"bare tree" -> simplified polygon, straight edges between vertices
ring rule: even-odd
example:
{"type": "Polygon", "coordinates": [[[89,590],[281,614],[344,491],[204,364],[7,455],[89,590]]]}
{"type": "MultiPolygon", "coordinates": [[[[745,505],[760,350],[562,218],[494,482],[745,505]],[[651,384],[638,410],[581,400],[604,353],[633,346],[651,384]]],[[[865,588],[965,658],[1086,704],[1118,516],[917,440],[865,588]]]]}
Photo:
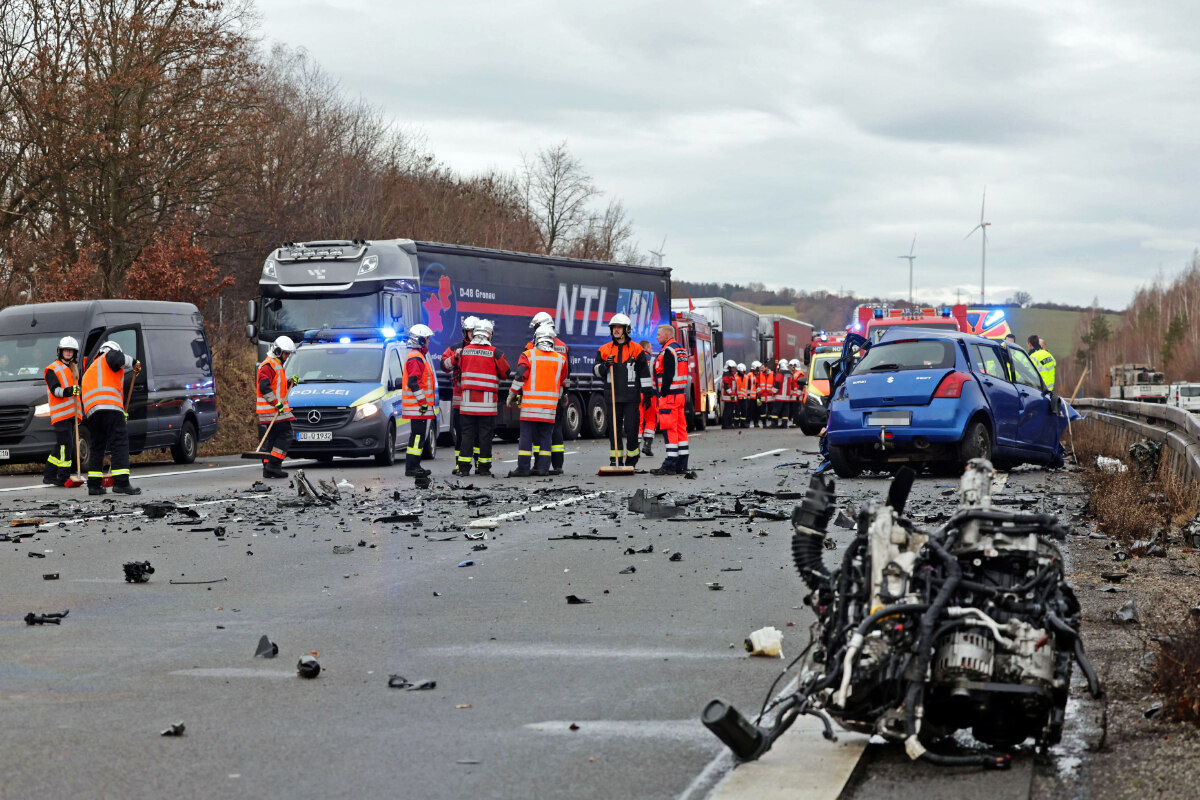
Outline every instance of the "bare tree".
{"type": "Polygon", "coordinates": [[[569,243],[562,248],[564,254],[572,257],[611,261],[618,260],[626,244],[633,235],[632,221],[628,219],[622,203],[618,200],[612,200],[601,215],[593,214],[589,216],[569,243]]]}
{"type": "Polygon", "coordinates": [[[588,202],[600,193],[578,159],[569,150],[564,140],[557,145],[541,149],[531,158],[523,158],[522,183],[526,204],[540,232],[541,251],[548,254],[562,252],[578,232],[588,224],[588,202]]]}

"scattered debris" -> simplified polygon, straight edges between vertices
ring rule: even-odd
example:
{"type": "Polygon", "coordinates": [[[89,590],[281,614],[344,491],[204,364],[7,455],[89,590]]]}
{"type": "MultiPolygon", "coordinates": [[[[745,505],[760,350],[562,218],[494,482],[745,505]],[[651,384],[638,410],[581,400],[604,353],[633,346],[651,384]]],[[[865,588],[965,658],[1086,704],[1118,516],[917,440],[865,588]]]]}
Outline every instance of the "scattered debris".
{"type": "Polygon", "coordinates": [[[458,564],[458,567],[462,568],[465,567],[470,567],[475,565],[475,562],[472,560],[466,560],[458,564]]]}
{"type": "Polygon", "coordinates": [[[682,561],[683,558],[682,553],[677,551],[670,555],[669,561],[673,562],[677,562],[682,561]]]}
{"type": "Polygon", "coordinates": [[[720,591],[724,588],[722,584],[718,582],[707,582],[705,585],[711,590],[716,591],[720,591]]]}
{"type": "Polygon", "coordinates": [[[573,594],[566,596],[567,603],[572,605],[577,604],[590,604],[592,601],[585,599],[579,597],[573,594]]]}
{"type": "Polygon", "coordinates": [[[655,552],[652,544],[640,549],[636,549],[631,547],[626,549],[624,552],[625,555],[646,554],[655,552]]]}
{"type": "Polygon", "coordinates": [[[300,676],[307,679],[311,679],[315,678],[319,675],[321,668],[316,658],[311,655],[305,655],[300,658],[297,664],[297,671],[300,676]]]}
{"type": "Polygon", "coordinates": [[[1161,457],[1162,443],[1152,440],[1142,439],[1130,445],[1128,449],[1129,457],[1137,467],[1140,477],[1144,480],[1149,481],[1156,475],[1161,457]]]}
{"type": "Polygon", "coordinates": [[[548,537],[549,541],[574,540],[617,540],[618,536],[608,536],[596,535],[594,531],[592,533],[584,534],[574,533],[570,536],[548,537]]]}
{"type": "Polygon", "coordinates": [[[10,521],[10,527],[34,527],[43,525],[46,520],[39,518],[16,518],[10,521]]]}
{"type": "Polygon", "coordinates": [[[30,557],[41,558],[46,558],[44,553],[33,551],[31,551],[26,554],[30,557]]]}
{"type": "Polygon", "coordinates": [[[834,525],[845,529],[851,529],[856,527],[856,523],[854,519],[845,513],[843,510],[839,509],[836,517],[833,522],[834,525]]]}
{"type": "Polygon", "coordinates": [[[388,684],[388,688],[396,688],[411,691],[433,690],[437,685],[435,680],[425,679],[413,682],[398,674],[389,675],[388,684]]]}
{"type": "Polygon", "coordinates": [[[790,514],[765,508],[754,508],[749,510],[749,517],[753,519],[757,518],[778,521],[790,519],[790,514]]]}
{"type": "Polygon", "coordinates": [[[334,545],[331,551],[335,554],[349,554],[354,552],[354,546],[350,545],[334,545]]]}
{"type": "Polygon", "coordinates": [[[782,642],[782,632],[772,626],[767,626],[751,633],[749,637],[745,639],[744,644],[746,651],[753,656],[783,657],[781,648],[782,642]]]}
{"type": "Polygon", "coordinates": [[[636,573],[636,567],[632,565],[624,569],[620,570],[619,574],[632,574],[636,573]]]}
{"type": "Polygon", "coordinates": [[[731,533],[727,531],[723,530],[713,530],[710,534],[710,538],[731,538],[731,533]]]}
{"type": "Polygon", "coordinates": [[[166,737],[180,737],[184,735],[185,725],[182,721],[170,725],[167,729],[162,731],[160,735],[166,737]]]}
{"type": "Polygon", "coordinates": [[[255,657],[272,658],[277,657],[279,650],[278,645],[270,641],[265,634],[260,639],[255,653],[255,657]]]}
{"type": "Polygon", "coordinates": [[[1123,572],[1104,572],[1099,576],[1104,580],[1113,583],[1120,583],[1124,578],[1128,577],[1129,573],[1123,572]]]}
{"type": "Polygon", "coordinates": [[[52,573],[43,573],[43,580],[59,580],[60,574],[56,572],[52,573]]]}
{"type": "Polygon", "coordinates": [[[33,612],[28,613],[24,618],[25,623],[29,626],[48,624],[60,625],[62,619],[66,617],[69,613],[69,609],[60,613],[50,613],[39,615],[33,612]]]}
{"type": "Polygon", "coordinates": [[[208,580],[186,581],[169,580],[169,584],[174,585],[201,585],[218,583],[227,581],[228,577],[223,577],[219,579],[208,580]]]}
{"type": "Polygon", "coordinates": [[[135,582],[144,583],[149,581],[149,575],[153,574],[155,570],[147,560],[142,562],[126,562],[123,566],[126,582],[131,583],[135,582]]]}
{"type": "Polygon", "coordinates": [[[1144,718],[1149,719],[1157,718],[1161,713],[1163,709],[1163,702],[1156,702],[1146,709],[1143,713],[1144,718]]]}
{"type": "Polygon", "coordinates": [[[628,510],[635,513],[640,513],[649,518],[668,518],[684,513],[684,509],[673,503],[662,503],[655,499],[648,499],[644,489],[638,489],[628,502],[628,510]]]}
{"type": "Polygon", "coordinates": [[[421,520],[420,515],[416,513],[401,513],[374,518],[373,522],[378,523],[409,523],[420,524],[421,520]]]}
{"type": "Polygon", "coordinates": [[[1096,458],[1096,466],[1100,471],[1111,473],[1126,472],[1129,468],[1118,459],[1097,455],[1096,458]]]}
{"type": "Polygon", "coordinates": [[[1114,622],[1125,624],[1140,624],[1140,618],[1135,601],[1131,599],[1117,611],[1113,612],[1112,618],[1114,622]]]}

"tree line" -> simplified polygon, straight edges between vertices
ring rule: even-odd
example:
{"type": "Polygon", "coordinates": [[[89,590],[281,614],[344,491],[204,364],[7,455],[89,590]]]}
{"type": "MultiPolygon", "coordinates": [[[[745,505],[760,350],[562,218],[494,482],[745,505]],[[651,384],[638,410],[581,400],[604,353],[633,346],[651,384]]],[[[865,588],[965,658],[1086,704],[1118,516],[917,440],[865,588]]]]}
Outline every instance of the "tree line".
{"type": "Polygon", "coordinates": [[[367,102],[350,97],[306,52],[278,46],[264,53],[257,37],[250,0],[0,0],[0,304],[121,296],[203,302],[225,291],[235,300],[253,295],[264,256],[281,242],[319,238],[411,238],[606,260],[639,261],[631,220],[618,199],[600,206],[601,190],[565,142],[537,150],[515,171],[458,174],[430,153],[420,133],[397,124],[367,102]]]}

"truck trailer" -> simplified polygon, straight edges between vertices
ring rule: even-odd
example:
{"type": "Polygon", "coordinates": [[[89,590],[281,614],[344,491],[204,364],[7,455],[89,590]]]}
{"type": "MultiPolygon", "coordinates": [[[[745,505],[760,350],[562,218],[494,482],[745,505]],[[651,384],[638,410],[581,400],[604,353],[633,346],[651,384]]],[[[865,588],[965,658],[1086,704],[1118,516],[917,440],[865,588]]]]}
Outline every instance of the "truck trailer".
{"type": "Polygon", "coordinates": [[[672,300],[671,309],[677,312],[693,310],[703,315],[710,325],[713,339],[712,356],[713,374],[719,375],[723,373],[725,361],[730,360],[748,365],[760,358],[759,314],[723,297],[695,298],[672,300]]]}
{"type": "MultiPolygon", "coordinates": [[[[259,283],[260,298],[250,303],[247,335],[258,342],[260,359],[276,336],[287,335],[298,341],[377,338],[403,340],[412,324],[423,323],[434,331],[429,351],[435,357],[440,399],[437,432],[449,434],[451,385],[436,356],[462,341],[462,322],[470,315],[495,321],[493,342],[514,367],[532,333],[528,322],[538,311],[553,314],[559,336],[570,348],[566,437],[607,435],[610,414],[603,400],[603,384],[592,373],[597,348],[609,339],[608,320],[618,312],[632,318],[632,339],[655,341],[656,326],[670,323],[670,269],[522,253],[406,239],[386,240],[335,240],[285,244],[266,257],[259,283]]],[[[517,410],[503,407],[497,433],[511,439],[518,429],[517,410]]]]}
{"type": "Polygon", "coordinates": [[[781,358],[802,360],[813,337],[814,325],[784,315],[770,314],[760,316],[759,322],[760,344],[760,360],[773,365],[781,358]]]}

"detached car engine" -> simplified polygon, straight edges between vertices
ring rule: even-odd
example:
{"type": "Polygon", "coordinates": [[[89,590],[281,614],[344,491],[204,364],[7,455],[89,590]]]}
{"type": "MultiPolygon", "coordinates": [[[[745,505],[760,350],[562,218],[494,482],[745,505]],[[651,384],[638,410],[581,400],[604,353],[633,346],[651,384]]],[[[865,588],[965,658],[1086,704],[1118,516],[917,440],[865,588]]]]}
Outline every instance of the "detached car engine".
{"type": "Polygon", "coordinates": [[[814,475],[805,498],[792,514],[794,562],[810,592],[805,599],[818,617],[795,693],[777,698],[753,724],[720,699],[705,707],[701,720],[744,761],[757,758],[802,714],[814,715],[824,721],[827,738],[833,738],[832,721],[848,730],[877,735],[903,743],[909,756],[949,765],[1009,766],[1008,749],[1031,738],[1042,749],[1061,740],[1073,663],[1078,662],[1094,697],[1103,693],[1079,638],[1080,606],[1064,579],[1062,555],[1054,542],[1065,538],[1066,531],[1052,515],[1008,512],[991,506],[992,465],[975,459],[963,474],[959,508],[939,530],[923,530],[902,515],[915,473],[904,467],[893,481],[886,502],[874,501],[858,513],[856,535],[836,568],[822,562],[827,526],[836,506],[832,479],[814,475]],[[998,752],[948,756],[934,752],[929,745],[962,729],[998,752]]]}

